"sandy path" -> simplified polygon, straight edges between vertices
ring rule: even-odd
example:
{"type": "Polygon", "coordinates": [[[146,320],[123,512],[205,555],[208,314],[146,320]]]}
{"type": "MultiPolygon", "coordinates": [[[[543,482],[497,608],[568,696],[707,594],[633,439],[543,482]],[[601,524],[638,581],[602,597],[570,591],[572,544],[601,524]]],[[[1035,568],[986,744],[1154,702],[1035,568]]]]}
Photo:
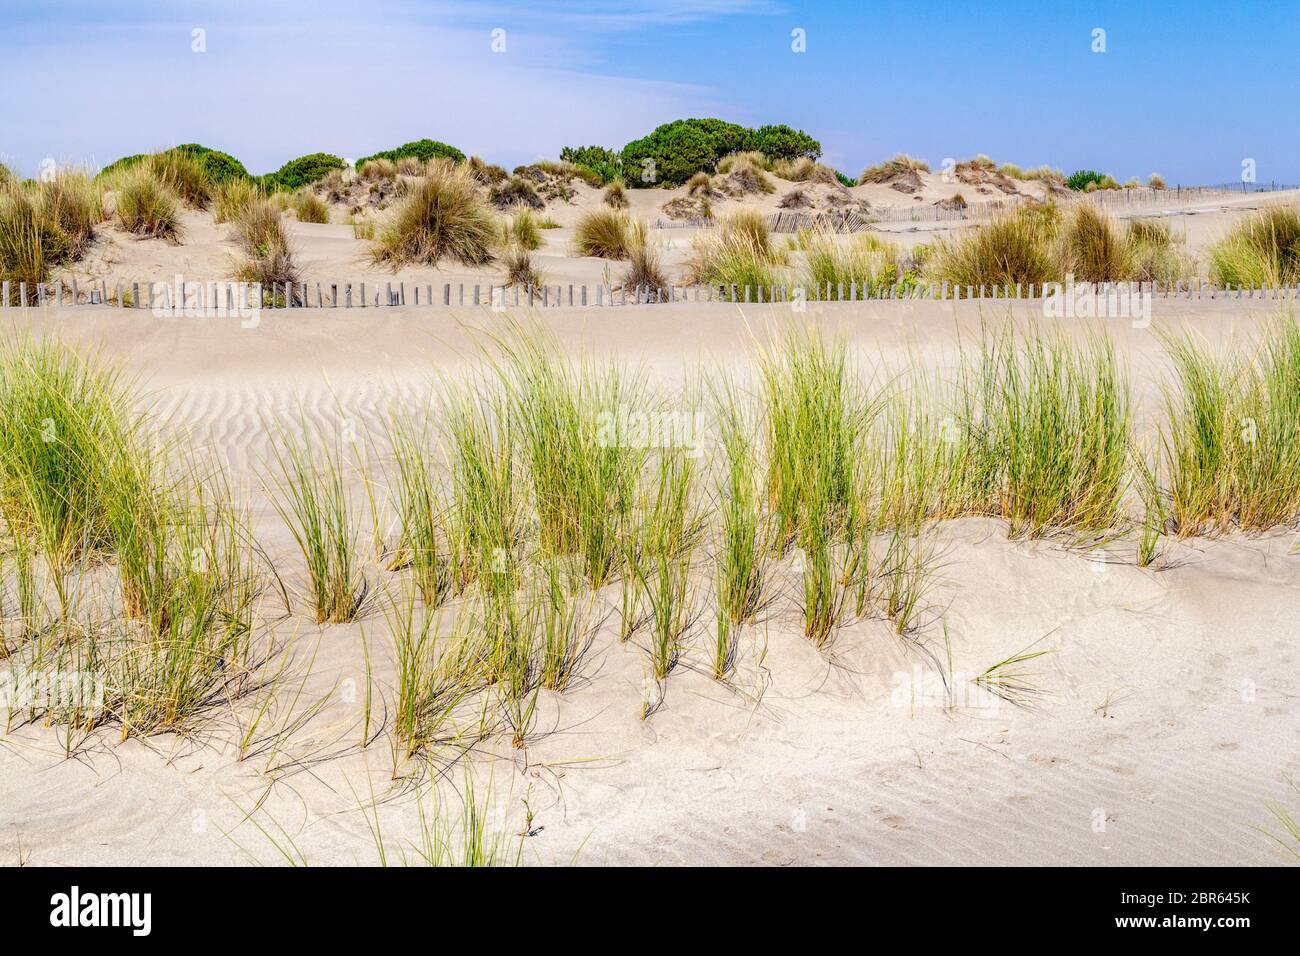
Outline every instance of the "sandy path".
{"type": "MultiPolygon", "coordinates": [[[[969,519],[943,526],[943,573],[923,641],[929,653],[943,655],[942,614],[951,640],[957,707],[949,708],[931,659],[877,621],[846,626],[825,652],[801,638],[788,592],[765,627],[749,632],[735,692],[709,681],[701,664],[710,632],[702,625],[685,664],[669,678],[664,708],[640,721],[644,651],[617,642],[612,618],[600,631],[583,685],[562,698],[545,695],[537,726],[550,732],[520,753],[506,745],[474,752],[468,763],[514,829],[522,825],[525,799],[541,831],[524,842],[527,860],[545,862],[675,863],[1267,864],[1283,858],[1254,827],[1278,829],[1263,802],[1290,794],[1285,778],[1300,772],[1296,622],[1300,617],[1300,559],[1291,533],[1172,545],[1159,572],[1133,567],[1130,543],[1119,542],[1103,554],[1072,551],[1059,542],[1010,542],[999,522],[969,519]],[[1033,708],[1016,708],[970,685],[970,677],[1039,640],[1050,653],[1028,665],[1041,692],[1033,708]]],[[[240,763],[231,752],[232,718],[218,714],[195,741],[105,742],[68,761],[53,730],[28,726],[0,738],[0,862],[22,855],[33,863],[221,863],[276,859],[273,848],[239,816],[263,798],[257,819],[282,825],[312,863],[373,861],[372,839],[358,807],[376,795],[385,835],[411,836],[416,815],[410,790],[394,783],[394,758],[385,736],[362,751],[362,628],[375,650],[377,693],[390,701],[392,673],[382,612],[373,611],[358,625],[320,629],[297,616],[276,624],[280,637],[295,635],[295,676],[317,650],[302,699],[323,705],[300,731],[240,763]]],[[[255,493],[266,448],[262,422],[290,418],[300,405],[323,422],[343,413],[363,427],[378,423],[391,403],[418,399],[432,369],[455,372],[472,344],[455,322],[492,323],[492,313],[404,310],[266,313],[257,329],[240,329],[237,320],[170,320],[85,308],[58,314],[9,311],[3,320],[100,347],[138,373],[160,411],[221,447],[255,493]]],[[[771,307],[686,306],[551,311],[544,317],[569,348],[616,353],[671,388],[702,362],[741,363],[751,334],[786,316],[771,307]]],[[[938,362],[979,325],[978,303],[858,303],[814,308],[817,321],[845,330],[864,357],[938,362]]],[[[1156,326],[1188,324],[1215,339],[1245,334],[1275,310],[1268,302],[1157,302],[1156,326]]],[[[1108,324],[1132,364],[1140,398],[1150,404],[1160,352],[1151,330],[1108,324]]],[[[258,509],[258,535],[295,583],[291,542],[263,499],[258,509]]]]}

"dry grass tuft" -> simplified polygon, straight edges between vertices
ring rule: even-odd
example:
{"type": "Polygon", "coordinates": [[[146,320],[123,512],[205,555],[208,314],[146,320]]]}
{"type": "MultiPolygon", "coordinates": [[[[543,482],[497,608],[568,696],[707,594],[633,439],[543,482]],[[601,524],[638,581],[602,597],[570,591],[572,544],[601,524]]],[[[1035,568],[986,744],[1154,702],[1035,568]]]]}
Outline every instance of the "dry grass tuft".
{"type": "Polygon", "coordinates": [[[371,254],[375,262],[392,265],[395,269],[405,263],[435,264],[446,256],[468,265],[479,265],[490,261],[498,232],[495,220],[479,195],[476,181],[465,168],[443,164],[432,166],[428,177],[415,182],[375,244],[371,254]]]}
{"type": "Polygon", "coordinates": [[[633,223],[625,211],[613,209],[596,209],[584,214],[575,226],[574,245],[578,255],[617,260],[626,259],[633,240],[633,223]]]}
{"type": "Polygon", "coordinates": [[[184,231],[179,219],[177,198],[164,183],[144,164],[124,172],[116,182],[116,216],[122,228],[141,237],[160,238],[179,243],[184,231]]]}

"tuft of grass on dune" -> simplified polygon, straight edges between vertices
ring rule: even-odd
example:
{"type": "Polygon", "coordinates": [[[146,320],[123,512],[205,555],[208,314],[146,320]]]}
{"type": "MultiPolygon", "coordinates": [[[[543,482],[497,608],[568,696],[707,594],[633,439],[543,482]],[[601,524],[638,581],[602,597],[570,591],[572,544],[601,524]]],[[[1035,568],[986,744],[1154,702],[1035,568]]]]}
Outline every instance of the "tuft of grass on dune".
{"type": "Polygon", "coordinates": [[[536,266],[527,248],[511,245],[503,255],[502,262],[505,268],[507,284],[513,287],[536,291],[542,288],[545,282],[543,274],[536,266]]]}
{"type": "Polygon", "coordinates": [[[1128,234],[1117,229],[1105,213],[1090,203],[1081,203],[1073,207],[1062,225],[1060,236],[1063,262],[1062,272],[1073,275],[1077,282],[1109,282],[1126,281],[1132,277],[1136,267],[1135,250],[1128,240],[1128,234]]]}
{"type": "Polygon", "coordinates": [[[573,363],[563,356],[553,335],[539,326],[513,322],[492,340],[500,352],[490,360],[509,401],[515,430],[520,439],[532,486],[533,505],[538,516],[540,547],[548,554],[580,553],[590,585],[596,588],[608,582],[616,569],[619,550],[619,532],[632,501],[645,450],[628,432],[625,409],[645,411],[651,408],[640,373],[588,360],[573,363]]]}
{"type": "Polygon", "coordinates": [[[1055,227],[1049,218],[1023,212],[1005,214],[963,236],[951,240],[941,239],[937,242],[927,271],[934,281],[951,283],[960,288],[1000,287],[1031,283],[1040,286],[1044,283],[1061,280],[1063,276],[1054,256],[1055,227]]]}
{"type": "Polygon", "coordinates": [[[233,277],[241,281],[260,284],[264,295],[270,297],[272,302],[283,301],[286,292],[296,302],[301,302],[301,273],[297,265],[288,233],[279,208],[268,199],[256,198],[251,201],[233,222],[233,238],[242,255],[233,263],[233,277]]]}
{"type": "Polygon", "coordinates": [[[462,385],[447,385],[440,396],[439,419],[452,488],[452,506],[446,523],[453,593],[461,593],[473,582],[483,582],[490,588],[495,580],[512,581],[517,577],[517,548],[523,536],[524,518],[521,501],[521,480],[517,472],[518,439],[508,397],[496,378],[484,375],[462,385]]]}
{"type": "Polygon", "coordinates": [[[207,208],[212,198],[214,183],[208,169],[200,159],[182,150],[171,150],[151,155],[139,166],[161,184],[164,189],[176,196],[189,207],[200,210],[207,208]]]}
{"type": "Polygon", "coordinates": [[[693,284],[711,284],[737,289],[740,295],[745,287],[770,289],[778,284],[784,259],[771,244],[765,218],[755,211],[743,211],[723,219],[716,230],[699,234],[694,238],[687,264],[688,281],[693,284]]]}
{"type": "Polygon", "coordinates": [[[805,254],[805,265],[801,279],[805,294],[809,299],[834,298],[855,292],[860,297],[879,294],[883,290],[898,286],[905,290],[913,289],[917,283],[916,271],[905,266],[902,251],[896,246],[869,235],[846,237],[819,231],[800,237],[805,254]]]}
{"type": "Polygon", "coordinates": [[[105,552],[111,542],[102,491],[108,484],[114,451],[123,445],[137,426],[130,410],[131,392],[117,370],[93,357],[86,359],[56,341],[11,336],[0,345],[0,404],[6,411],[0,419],[0,511],[9,532],[30,541],[45,557],[58,587],[62,587],[63,576],[82,556],[105,552]]]}
{"type": "Polygon", "coordinates": [[[1210,271],[1215,281],[1225,285],[1264,286],[1293,285],[1300,281],[1300,212],[1291,207],[1271,206],[1252,214],[1236,226],[1210,250],[1210,271]]]}
{"type": "Polygon", "coordinates": [[[454,583],[447,532],[447,508],[435,469],[432,435],[425,420],[413,415],[394,415],[390,421],[388,434],[396,472],[391,483],[400,525],[399,553],[396,563],[410,566],[423,604],[428,608],[438,608],[449,595],[454,583]]]}
{"type": "Polygon", "coordinates": [[[627,196],[626,187],[621,179],[612,180],[606,187],[602,199],[605,204],[615,209],[625,209],[629,207],[630,202],[627,196]]]}
{"type": "Polygon", "coordinates": [[[303,420],[295,430],[276,429],[272,442],[274,468],[277,473],[269,488],[275,509],[289,529],[306,563],[309,604],[317,623],[345,623],[354,620],[362,610],[367,588],[358,560],[359,518],[357,508],[349,491],[341,437],[326,435],[303,420]]]}
{"type": "Polygon", "coordinates": [[[853,456],[872,409],[850,368],[847,346],[842,338],[827,339],[816,327],[788,326],[758,350],[756,362],[760,376],[767,466],[766,496],[776,524],[774,546],[782,554],[792,540],[814,524],[821,524],[829,534],[843,527],[851,501],[853,456]]]}
{"type": "Polygon", "coordinates": [[[298,221],[307,223],[324,224],[329,222],[329,210],[327,205],[310,190],[304,189],[294,194],[292,202],[298,221]]]}
{"type": "Polygon", "coordinates": [[[481,676],[458,655],[457,634],[443,632],[438,612],[428,603],[417,600],[420,588],[407,584],[384,607],[385,620],[393,645],[396,679],[394,730],[409,757],[441,742],[456,738],[455,717],[458,709],[481,685],[481,676]]]}
{"type": "Polygon", "coordinates": [[[715,641],[713,651],[713,678],[725,681],[734,670],[737,651],[736,630],[752,622],[765,605],[769,573],[769,550],[767,546],[757,424],[749,412],[735,382],[725,378],[713,387],[713,396],[724,464],[715,489],[720,528],[715,560],[714,581],[717,608],[715,641]]]}
{"type": "Polygon", "coordinates": [[[930,172],[930,165],[924,161],[900,153],[894,157],[881,163],[865,168],[856,180],[860,184],[872,184],[886,182],[899,175],[914,171],[930,172]]]}
{"type": "Polygon", "coordinates": [[[119,224],[124,230],[145,238],[159,238],[179,243],[185,232],[179,218],[178,201],[171,189],[146,166],[140,165],[124,171],[115,180],[115,209],[119,224]]]}
{"type": "Polygon", "coordinates": [[[21,718],[65,725],[71,751],[74,737],[107,723],[120,726],[122,738],[187,728],[202,710],[238,697],[265,652],[250,647],[254,605],[261,587],[246,516],[236,505],[223,472],[155,437],[154,424],[133,411],[134,396],[116,368],[93,357],[84,359],[54,340],[9,339],[0,348],[0,399],[6,408],[0,468],[0,510],[16,563],[23,664],[43,671],[90,675],[92,685],[28,705],[21,718]],[[48,615],[42,590],[47,583],[56,591],[57,613],[48,615]],[[40,580],[33,573],[32,560],[43,560],[48,573],[40,580]],[[109,584],[95,581],[106,571],[109,584]]]}
{"type": "Polygon", "coordinates": [[[436,264],[447,256],[467,265],[480,265],[490,261],[498,233],[496,222],[479,193],[477,182],[465,167],[438,163],[430,166],[428,174],[414,182],[375,243],[371,254],[376,263],[391,265],[395,268],[407,263],[436,264]]]}
{"type": "Polygon", "coordinates": [[[1237,350],[1222,355],[1189,335],[1165,337],[1176,379],[1165,390],[1165,415],[1162,430],[1170,519],[1179,536],[1220,532],[1234,526],[1255,532],[1300,519],[1300,343],[1300,325],[1293,316],[1275,319],[1247,355],[1237,350]]]}
{"type": "Polygon", "coordinates": [[[256,183],[251,180],[234,178],[219,184],[213,189],[213,214],[214,222],[219,224],[234,221],[240,218],[251,205],[263,198],[263,192],[256,183]]]}
{"type": "Polygon", "coordinates": [[[94,229],[106,218],[102,192],[82,170],[60,170],[51,181],[40,184],[40,202],[46,218],[68,238],[70,257],[77,258],[94,239],[94,229]]]}
{"type": "Polygon", "coordinates": [[[0,280],[11,283],[11,304],[18,304],[22,282],[28,285],[28,304],[37,298],[35,285],[45,281],[53,267],[68,260],[73,254],[73,241],[45,215],[38,194],[13,183],[0,184],[0,280]]]}
{"type": "MultiPolygon", "coordinates": [[[[685,648],[686,637],[696,621],[695,596],[691,581],[693,552],[698,540],[699,520],[694,511],[695,468],[686,450],[681,448],[665,448],[658,451],[649,501],[645,508],[641,532],[644,553],[634,568],[648,608],[648,652],[650,671],[653,680],[661,685],[678,663],[685,648]]],[[[647,718],[658,703],[648,699],[643,705],[642,716],[647,718]]]]}
{"type": "Polygon", "coordinates": [[[636,222],[631,231],[631,239],[627,252],[628,268],[620,280],[621,287],[628,291],[639,292],[646,299],[652,301],[657,297],[664,297],[671,294],[671,283],[662,266],[657,245],[648,237],[648,230],[643,222],[636,222]]]}
{"type": "Polygon", "coordinates": [[[633,242],[633,222],[625,211],[610,208],[592,210],[584,214],[575,226],[574,247],[578,255],[617,260],[626,259],[633,242]]]}
{"type": "Polygon", "coordinates": [[[1009,324],[1000,332],[986,333],[978,373],[985,398],[984,423],[995,435],[992,446],[1003,459],[999,512],[1009,521],[1012,535],[1039,535],[1053,528],[1098,533],[1119,526],[1129,481],[1127,466],[1131,444],[1131,399],[1128,381],[1109,339],[1094,332],[1083,343],[1033,327],[1017,342],[1009,324]]]}
{"type": "Polygon", "coordinates": [[[525,208],[519,210],[507,221],[503,224],[502,235],[503,242],[508,245],[512,244],[527,251],[535,251],[541,247],[542,241],[538,219],[531,210],[525,208]]]}

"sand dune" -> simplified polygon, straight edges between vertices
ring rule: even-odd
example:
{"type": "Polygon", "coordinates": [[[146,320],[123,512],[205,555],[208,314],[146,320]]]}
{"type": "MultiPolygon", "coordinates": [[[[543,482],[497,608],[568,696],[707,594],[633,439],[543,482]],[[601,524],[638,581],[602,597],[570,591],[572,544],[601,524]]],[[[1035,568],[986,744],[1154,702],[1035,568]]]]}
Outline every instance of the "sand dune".
{"type": "MultiPolygon", "coordinates": [[[[879,620],[849,625],[821,652],[801,637],[789,593],[797,578],[783,566],[786,595],[765,623],[747,630],[734,690],[716,685],[703,665],[707,626],[701,626],[657,713],[643,721],[644,651],[618,643],[616,621],[604,622],[579,687],[562,696],[543,693],[537,738],[522,752],[497,743],[476,748],[464,760],[513,832],[534,814],[524,859],[543,863],[990,864],[1271,864],[1283,857],[1256,828],[1277,829],[1264,801],[1288,794],[1287,777],[1300,771],[1295,621],[1300,615],[1300,558],[1292,532],[1171,543],[1159,570],[1134,567],[1131,540],[1083,552],[1062,540],[1010,541],[1001,521],[966,519],[941,526],[942,571],[932,610],[916,642],[900,640],[879,620]],[[1051,651],[1027,665],[1038,691],[1031,706],[1017,707],[971,684],[970,677],[1030,646],[1051,651]],[[940,616],[951,640],[953,701],[935,664],[947,654],[940,616]]],[[[277,862],[276,850],[243,816],[279,825],[312,863],[374,862],[365,807],[374,803],[386,837],[414,836],[416,815],[410,763],[396,762],[386,734],[363,747],[364,632],[373,648],[379,714],[391,708],[394,671],[381,613],[373,610],[357,624],[320,628],[301,615],[279,618],[274,631],[293,644],[293,673],[320,708],[304,726],[240,763],[233,749],[241,715],[215,714],[195,739],[103,740],[68,760],[53,729],[28,725],[0,738],[0,860],[23,856],[34,865],[277,862]]],[[[231,320],[157,319],[143,312],[9,310],[11,325],[98,348],[130,369],[161,416],[222,451],[257,502],[256,533],[292,588],[302,586],[292,540],[265,500],[266,425],[293,421],[299,412],[333,426],[343,414],[361,431],[378,427],[393,406],[419,402],[435,374],[457,374],[472,357],[472,329],[500,320],[489,309],[267,312],[255,330],[231,320]]],[[[773,307],[677,306],[549,310],[541,316],[568,349],[639,361],[662,388],[675,389],[702,365],[740,367],[754,338],[789,316],[773,307]]],[[[886,367],[913,358],[935,367],[995,312],[987,303],[876,302],[811,307],[813,320],[844,333],[863,359],[886,367]]],[[[1177,302],[1159,309],[1154,327],[1191,327],[1216,340],[1247,333],[1275,312],[1271,302],[1177,302]]],[[[1151,408],[1161,353],[1152,330],[1108,324],[1133,370],[1138,402],[1151,408]]],[[[386,575],[373,565],[366,576],[383,586],[386,575]]]]}

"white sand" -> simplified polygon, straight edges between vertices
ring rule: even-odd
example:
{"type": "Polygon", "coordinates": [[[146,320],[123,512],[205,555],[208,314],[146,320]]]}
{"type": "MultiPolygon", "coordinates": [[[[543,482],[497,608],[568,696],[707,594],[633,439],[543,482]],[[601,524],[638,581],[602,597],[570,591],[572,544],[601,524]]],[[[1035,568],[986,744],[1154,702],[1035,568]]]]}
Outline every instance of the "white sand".
{"type": "MultiPolygon", "coordinates": [[[[787,566],[783,594],[767,624],[748,632],[735,689],[721,688],[706,676],[707,614],[657,713],[641,721],[644,650],[616,641],[616,617],[604,624],[578,687],[561,698],[543,691],[538,739],[522,752],[496,742],[465,759],[513,832],[523,826],[525,801],[536,817],[524,851],[529,862],[581,863],[1270,864],[1284,857],[1255,827],[1279,830],[1264,801],[1293,795],[1285,779],[1300,771],[1296,623],[1300,618],[1300,558],[1293,533],[1169,544],[1158,571],[1134,567],[1130,540],[1099,554],[1071,551],[1063,541],[1010,542],[1000,521],[966,520],[943,525],[943,575],[918,648],[875,621],[846,626],[822,652],[801,637],[787,566]],[[1053,652],[1026,665],[1043,693],[1032,709],[1017,708],[975,689],[968,678],[1037,642],[1053,652]],[[948,625],[958,702],[947,708],[931,655],[945,656],[940,616],[948,625]]],[[[280,825],[313,864],[375,861],[363,806],[375,801],[384,832],[392,840],[414,836],[413,765],[395,759],[387,732],[362,751],[363,629],[375,653],[376,727],[392,708],[394,674],[382,612],[374,609],[359,624],[319,628],[300,613],[275,625],[281,638],[295,637],[293,674],[300,679],[318,647],[299,708],[324,700],[321,711],[296,732],[240,764],[231,745],[252,704],[215,715],[194,740],[99,741],[69,760],[54,729],[27,726],[0,738],[0,863],[201,865],[278,860],[273,847],[240,817],[255,807],[263,826],[280,825]]],[[[162,320],[141,312],[81,308],[75,311],[8,310],[0,319],[101,349],[137,373],[161,412],[225,452],[258,501],[256,532],[293,586],[302,584],[301,562],[260,487],[265,420],[288,419],[301,404],[311,416],[334,423],[340,409],[364,434],[392,405],[421,396],[432,372],[455,369],[471,346],[458,322],[487,326],[500,319],[484,309],[266,312],[257,329],[240,329],[237,320],[162,320]]],[[[753,334],[786,315],[769,307],[683,306],[548,311],[543,317],[566,345],[644,362],[654,379],[670,387],[702,363],[738,364],[753,334]]],[[[845,331],[865,358],[940,360],[979,320],[978,304],[882,302],[815,307],[815,320],[845,331]]],[[[1263,302],[1158,302],[1156,326],[1189,324],[1216,340],[1248,333],[1272,308],[1263,302]]],[[[1133,368],[1142,402],[1150,405],[1159,353],[1152,331],[1109,324],[1133,368]]],[[[369,580],[391,585],[395,577],[370,566],[369,580]]],[[[266,727],[289,719],[277,708],[266,727]]]]}
{"type": "MultiPolygon", "coordinates": [[[[98,228],[99,238],[83,259],[61,274],[65,279],[76,278],[85,288],[102,278],[111,290],[119,283],[170,281],[179,274],[192,283],[229,279],[236,257],[228,225],[213,223],[211,213],[183,211],[184,236],[180,246],[156,239],[139,239],[107,223],[98,228]]],[[[289,227],[297,263],[308,286],[367,282],[371,297],[386,283],[406,283],[411,297],[415,288],[433,285],[438,296],[443,283],[498,285],[506,281],[499,262],[476,268],[446,261],[435,267],[407,265],[396,271],[369,261],[370,242],[354,238],[352,227],[343,223],[345,208],[334,206],[329,224],[299,223],[290,216],[289,227]]],[[[1193,268],[1204,270],[1206,250],[1244,216],[1263,205],[1297,202],[1300,191],[1260,194],[1230,195],[1209,200],[1187,200],[1129,207],[1118,201],[1108,207],[1117,218],[1136,216],[1166,220],[1176,238],[1182,239],[1193,268]]],[[[553,218],[561,227],[542,231],[543,246],[531,256],[546,285],[618,283],[626,270],[626,264],[573,254],[573,228],[584,212],[602,206],[602,192],[574,179],[574,202],[552,200],[538,215],[553,218]]],[[[800,188],[818,199],[813,214],[827,211],[826,197],[835,193],[888,210],[912,207],[929,209],[933,203],[959,192],[974,204],[1008,199],[996,189],[990,195],[974,194],[968,184],[943,182],[939,174],[921,173],[922,186],[912,198],[882,185],[857,186],[848,191],[822,184],[791,183],[771,176],[775,192],[712,200],[714,213],[721,218],[743,208],[773,214],[783,197],[800,188]]],[[[667,276],[676,283],[685,282],[685,265],[697,228],[673,223],[661,210],[668,201],[686,195],[685,189],[628,189],[631,216],[649,222],[667,276]]],[[[974,220],[899,221],[886,217],[871,228],[906,249],[979,226],[974,220]]],[[[1044,190],[1040,182],[1017,182],[1025,197],[1042,198],[1044,190]]],[[[394,207],[376,214],[380,228],[394,207]]],[[[773,241],[783,245],[790,236],[777,234],[773,241]]],[[[800,254],[792,255],[792,265],[799,266],[800,254]]]]}

